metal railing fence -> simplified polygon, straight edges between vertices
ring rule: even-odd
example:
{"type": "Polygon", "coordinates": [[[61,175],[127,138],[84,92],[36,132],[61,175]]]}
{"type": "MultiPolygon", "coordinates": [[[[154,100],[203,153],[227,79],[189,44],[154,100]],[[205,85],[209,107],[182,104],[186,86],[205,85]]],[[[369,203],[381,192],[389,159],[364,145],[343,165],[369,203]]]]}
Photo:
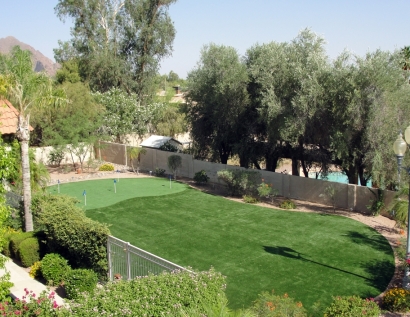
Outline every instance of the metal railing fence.
{"type": "Polygon", "coordinates": [[[132,245],[129,243],[112,236],[108,236],[107,243],[107,247],[109,274],[110,280],[119,279],[129,280],[139,276],[146,276],[150,274],[158,275],[164,271],[172,271],[179,270],[190,271],[183,267],[166,260],[132,245]]]}

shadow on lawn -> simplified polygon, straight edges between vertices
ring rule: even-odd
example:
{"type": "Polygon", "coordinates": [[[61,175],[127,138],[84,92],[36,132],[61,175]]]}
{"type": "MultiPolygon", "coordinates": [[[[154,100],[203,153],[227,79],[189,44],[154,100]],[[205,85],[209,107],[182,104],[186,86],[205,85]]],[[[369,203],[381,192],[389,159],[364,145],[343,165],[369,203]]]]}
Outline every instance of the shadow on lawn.
{"type": "Polygon", "coordinates": [[[391,247],[386,239],[381,235],[374,232],[373,231],[365,234],[360,233],[353,231],[348,231],[346,235],[355,243],[358,244],[367,245],[379,251],[381,251],[388,255],[393,254],[392,248],[391,247]]]}
{"type": "Polygon", "coordinates": [[[365,271],[371,278],[367,283],[371,286],[376,288],[381,291],[384,291],[390,282],[394,275],[395,270],[395,266],[393,262],[388,260],[382,260],[380,261],[374,260],[369,262],[360,264],[365,271]]]}
{"type": "Polygon", "coordinates": [[[263,246],[264,250],[269,253],[276,255],[299,260],[311,263],[334,270],[351,275],[361,278],[365,280],[369,283],[373,283],[374,281],[364,276],[350,272],[345,270],[322,263],[313,260],[307,259],[304,255],[304,254],[297,252],[297,251],[287,247],[277,246],[263,246]]]}

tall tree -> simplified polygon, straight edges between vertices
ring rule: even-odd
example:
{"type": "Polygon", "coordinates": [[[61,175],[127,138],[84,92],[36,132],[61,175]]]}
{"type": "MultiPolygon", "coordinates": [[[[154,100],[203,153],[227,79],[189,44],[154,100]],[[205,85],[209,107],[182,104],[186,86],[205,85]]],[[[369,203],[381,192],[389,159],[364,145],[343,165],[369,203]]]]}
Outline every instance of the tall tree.
{"type": "Polygon", "coordinates": [[[177,0],[59,0],[55,10],[58,16],[63,20],[67,17],[73,18],[72,38],[69,43],[60,43],[60,47],[54,51],[57,62],[63,62],[74,57],[78,60],[80,74],[83,80],[89,82],[92,90],[104,92],[113,87],[118,87],[130,93],[135,92],[141,102],[153,95],[153,81],[158,69],[160,60],[170,54],[175,33],[173,24],[168,14],[168,7],[177,0]]]}
{"type": "Polygon", "coordinates": [[[188,120],[190,124],[193,142],[197,157],[206,158],[226,164],[228,159],[232,155],[235,144],[242,136],[237,133],[241,125],[239,118],[246,108],[248,101],[248,95],[246,90],[247,76],[245,65],[240,60],[238,53],[234,48],[221,45],[210,44],[204,47],[201,52],[201,56],[196,68],[188,74],[188,92],[186,96],[188,104],[188,120]]]}
{"type": "Polygon", "coordinates": [[[2,72],[0,77],[7,78],[8,82],[8,87],[6,95],[19,112],[18,121],[18,125],[16,135],[20,143],[21,149],[21,158],[23,182],[23,193],[25,220],[25,231],[33,231],[33,220],[31,210],[31,194],[30,175],[29,152],[30,128],[29,122],[30,120],[30,111],[35,107],[39,108],[49,106],[58,106],[65,101],[65,96],[61,90],[54,90],[52,81],[45,73],[35,73],[33,70],[30,52],[21,50],[17,45],[12,50],[10,55],[3,57],[3,65],[1,66],[2,72]]]}
{"type": "Polygon", "coordinates": [[[306,150],[313,146],[306,147],[306,129],[313,126],[312,121],[322,101],[323,91],[320,81],[326,68],[327,59],[324,49],[324,40],[306,28],[290,43],[279,43],[273,42],[261,45],[256,45],[247,51],[246,60],[249,77],[248,89],[252,107],[256,109],[260,115],[259,120],[264,130],[262,136],[265,140],[265,153],[267,169],[274,171],[280,157],[292,158],[293,163],[292,175],[299,175],[297,162],[301,160],[306,175],[307,171],[304,161],[306,150]]]}

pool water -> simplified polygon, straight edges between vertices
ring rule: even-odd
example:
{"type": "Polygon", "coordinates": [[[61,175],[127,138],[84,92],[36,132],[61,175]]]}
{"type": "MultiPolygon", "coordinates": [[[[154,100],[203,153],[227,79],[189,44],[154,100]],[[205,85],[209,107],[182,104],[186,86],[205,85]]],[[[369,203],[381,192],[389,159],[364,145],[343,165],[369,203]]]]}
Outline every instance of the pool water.
{"type": "MultiPolygon", "coordinates": [[[[336,182],[348,184],[348,178],[344,173],[340,172],[331,172],[327,174],[327,179],[325,180],[336,182]]],[[[316,178],[316,173],[312,172],[314,173],[309,173],[309,178],[316,178]]],[[[368,188],[369,187],[372,187],[372,183],[371,178],[367,183],[368,188]]],[[[321,175],[320,173],[318,179],[322,179],[321,175]]],[[[358,184],[360,184],[360,180],[358,178],[358,184]]]]}

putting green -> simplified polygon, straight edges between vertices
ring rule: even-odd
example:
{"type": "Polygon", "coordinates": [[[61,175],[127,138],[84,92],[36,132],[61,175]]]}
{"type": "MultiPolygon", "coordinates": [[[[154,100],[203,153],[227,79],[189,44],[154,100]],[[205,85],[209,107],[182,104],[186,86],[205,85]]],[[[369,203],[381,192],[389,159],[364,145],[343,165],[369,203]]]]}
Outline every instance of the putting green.
{"type": "Polygon", "coordinates": [[[55,194],[64,194],[76,198],[80,201],[79,205],[88,210],[110,206],[122,201],[137,197],[158,196],[173,194],[186,190],[188,186],[182,183],[175,181],[170,182],[169,179],[163,178],[121,178],[103,179],[66,183],[61,183],[58,191],[58,185],[48,187],[48,192],[55,194]]]}

